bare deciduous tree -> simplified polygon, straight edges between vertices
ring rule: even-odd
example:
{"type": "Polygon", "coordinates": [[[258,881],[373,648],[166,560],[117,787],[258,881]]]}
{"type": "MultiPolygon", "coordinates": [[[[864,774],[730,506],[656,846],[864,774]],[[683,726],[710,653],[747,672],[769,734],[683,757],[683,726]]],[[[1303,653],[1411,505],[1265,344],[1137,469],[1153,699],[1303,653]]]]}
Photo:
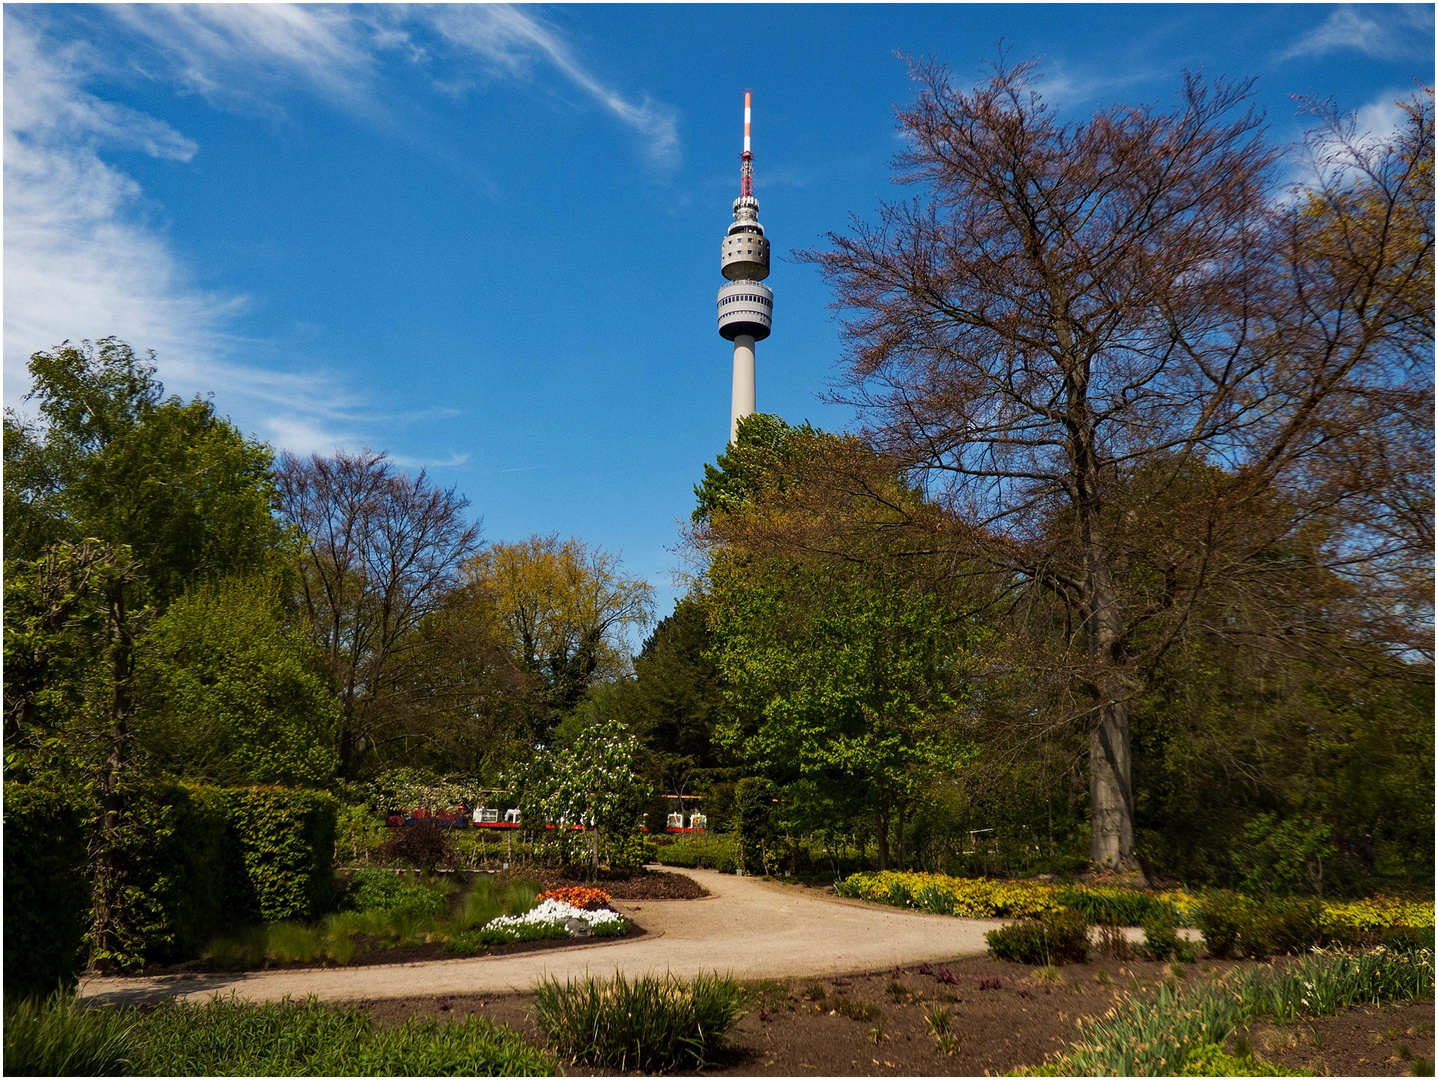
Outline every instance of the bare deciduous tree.
{"type": "Polygon", "coordinates": [[[1362,569],[1407,572],[1431,553],[1431,474],[1426,498],[1412,462],[1432,458],[1432,97],[1414,103],[1406,133],[1386,143],[1364,142],[1332,122],[1311,184],[1280,200],[1272,149],[1247,101],[1249,87],[1186,76],[1177,109],[1108,107],[1083,124],[1061,123],[1036,92],[1032,64],[1002,67],[970,94],[957,90],[941,65],[917,65],[918,99],[899,114],[911,147],[899,157],[900,180],[922,189],[918,199],[884,205],[877,226],[858,221],[827,250],[808,253],[835,286],[850,348],[841,397],[868,416],[867,434],[963,519],[963,559],[1057,601],[1064,623],[1048,642],[1047,664],[1069,690],[1072,718],[1088,723],[1093,862],[1135,870],[1127,704],[1218,587],[1265,603],[1270,624],[1283,624],[1275,581],[1326,572],[1352,584],[1362,569]],[[1385,431],[1384,412],[1401,406],[1414,430],[1385,431]],[[1361,508],[1386,507],[1380,524],[1361,508]]]}
{"type": "Polygon", "coordinates": [[[434,487],[422,471],[414,478],[397,469],[384,454],[366,450],[359,453],[301,459],[287,453],[281,460],[276,478],[282,512],[307,541],[300,589],[305,610],[336,674],[343,706],[340,748],[341,771],[352,776],[360,759],[373,748],[377,728],[406,685],[424,685],[412,676],[425,659],[430,639],[420,632],[423,620],[439,610],[458,582],[460,565],[478,550],[480,527],[463,516],[469,502],[453,490],[434,487]]]}

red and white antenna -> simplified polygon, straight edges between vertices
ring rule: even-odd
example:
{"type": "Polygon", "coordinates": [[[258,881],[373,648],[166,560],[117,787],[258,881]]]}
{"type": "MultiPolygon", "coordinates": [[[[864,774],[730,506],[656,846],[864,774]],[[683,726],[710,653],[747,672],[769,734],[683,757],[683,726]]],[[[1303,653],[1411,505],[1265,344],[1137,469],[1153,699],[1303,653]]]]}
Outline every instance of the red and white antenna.
{"type": "Polygon", "coordinates": [[[744,116],[744,134],[741,171],[741,197],[747,198],[752,196],[752,164],[751,137],[751,114],[752,92],[746,89],[745,93],[744,116]]]}

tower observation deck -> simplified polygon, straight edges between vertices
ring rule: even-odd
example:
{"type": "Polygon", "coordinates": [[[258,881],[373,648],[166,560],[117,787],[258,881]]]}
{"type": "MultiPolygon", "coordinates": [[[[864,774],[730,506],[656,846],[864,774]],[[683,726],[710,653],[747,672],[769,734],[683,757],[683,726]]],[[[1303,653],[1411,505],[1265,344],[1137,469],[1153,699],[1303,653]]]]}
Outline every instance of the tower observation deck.
{"type": "Polygon", "coordinates": [[[743,151],[741,155],[741,194],[733,203],[733,222],[728,229],[721,247],[721,272],[729,283],[719,289],[717,300],[719,334],[734,345],[734,359],[730,443],[736,439],[739,419],[755,412],[755,342],[769,337],[772,325],[773,293],[763,282],[770,270],[770,244],[758,219],[759,204],[752,191],[751,112],[751,92],[745,91],[743,151]]]}

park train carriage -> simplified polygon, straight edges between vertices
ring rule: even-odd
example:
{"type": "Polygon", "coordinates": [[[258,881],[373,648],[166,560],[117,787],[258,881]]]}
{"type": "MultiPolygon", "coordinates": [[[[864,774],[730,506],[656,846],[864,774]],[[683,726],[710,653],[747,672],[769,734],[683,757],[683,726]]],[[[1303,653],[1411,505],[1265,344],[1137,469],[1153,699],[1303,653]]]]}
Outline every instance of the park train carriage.
{"type": "MultiPolygon", "coordinates": [[[[706,832],[707,828],[707,816],[696,810],[688,813],[686,825],[685,802],[702,802],[702,796],[682,796],[675,794],[669,794],[664,797],[671,800],[671,810],[668,814],[663,832],[677,835],[706,832]]],[[[646,824],[641,827],[644,832],[650,832],[646,817],[646,824]]]]}

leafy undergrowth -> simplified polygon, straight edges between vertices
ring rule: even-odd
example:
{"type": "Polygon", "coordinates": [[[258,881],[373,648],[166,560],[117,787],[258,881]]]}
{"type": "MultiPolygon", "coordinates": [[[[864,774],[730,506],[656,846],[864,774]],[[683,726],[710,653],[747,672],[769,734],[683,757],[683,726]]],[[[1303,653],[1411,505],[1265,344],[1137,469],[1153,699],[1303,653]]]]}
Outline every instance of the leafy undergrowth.
{"type": "Polygon", "coordinates": [[[413,1019],[392,1028],[378,1028],[361,1009],[326,1006],[314,1000],[257,1005],[217,998],[205,1004],[166,1003],[149,1010],[81,1007],[71,995],[57,995],[43,1003],[30,1002],[8,1012],[5,1029],[5,1071],[7,1075],[270,1076],[317,1075],[553,1075],[554,1060],[513,1033],[477,1016],[449,1022],[413,1019]]]}
{"type": "Polygon", "coordinates": [[[677,1069],[696,1070],[711,1060],[744,1005],[745,993],[733,980],[713,975],[683,981],[671,975],[664,977],[641,976],[630,979],[618,973],[611,979],[595,977],[561,983],[549,977],[535,987],[538,1022],[561,1053],[574,1062],[623,1071],[667,1072],[677,1069]]]}
{"type": "Polygon", "coordinates": [[[1220,1049],[1237,1026],[1263,1018],[1286,1023],[1302,1016],[1324,1016],[1354,1005],[1431,997],[1434,986],[1434,954],[1432,950],[1403,951],[1379,949],[1364,953],[1313,954],[1285,965],[1238,969],[1189,991],[1162,984],[1150,992],[1131,994],[1101,1018],[1079,1021],[1080,1040],[1071,1050],[1030,1075],[1220,1075],[1277,1074],[1272,1064],[1232,1058],[1220,1049]]]}

